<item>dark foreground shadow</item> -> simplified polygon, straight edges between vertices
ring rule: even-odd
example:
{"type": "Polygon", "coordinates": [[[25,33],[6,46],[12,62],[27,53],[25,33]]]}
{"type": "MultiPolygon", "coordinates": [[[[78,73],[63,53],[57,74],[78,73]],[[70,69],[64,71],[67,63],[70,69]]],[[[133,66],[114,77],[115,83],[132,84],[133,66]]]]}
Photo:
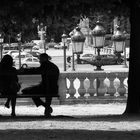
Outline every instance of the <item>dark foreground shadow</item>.
{"type": "Polygon", "coordinates": [[[34,129],[18,130],[14,130],[16,129],[10,130],[11,129],[7,130],[0,130],[0,135],[2,139],[3,140],[39,140],[139,140],[140,136],[140,135],[139,131],[131,131],[133,132],[127,131],[102,131],[92,130],[94,131],[86,130],[72,130],[64,129],[66,130],[61,129],[61,130],[56,129],[50,130],[38,129],[34,129]]]}
{"type": "Polygon", "coordinates": [[[0,118],[0,122],[7,121],[5,122],[10,121],[8,122],[13,121],[11,122],[16,121],[24,121],[22,122],[27,121],[35,121],[50,120],[57,120],[62,119],[63,120],[76,119],[76,117],[70,116],[60,115],[47,117],[43,115],[38,116],[32,115],[26,115],[28,116],[23,115],[19,115],[14,117],[1,115],[0,118]]]}
{"type": "MultiPolygon", "coordinates": [[[[122,129],[118,127],[114,127],[113,128],[112,123],[108,123],[111,125],[106,127],[106,125],[104,125],[102,129],[101,125],[102,123],[101,121],[105,121],[103,123],[108,122],[116,122],[115,126],[116,125],[121,122],[122,126],[124,124],[123,122],[127,121],[127,123],[132,122],[134,121],[134,125],[135,124],[140,121],[140,116],[138,115],[113,115],[83,116],[74,116],[56,115],[58,116],[54,116],[47,118],[43,116],[17,116],[13,118],[9,116],[0,116],[0,123],[1,127],[0,130],[0,140],[31,140],[139,140],[140,138],[140,131],[139,126],[135,131],[130,129],[126,127],[125,131],[122,129]],[[93,127],[94,123],[96,120],[95,124],[96,126],[96,122],[101,122],[99,129],[97,124],[97,127],[93,127]],[[80,128],[80,121],[83,126],[85,123],[85,127],[80,128]],[[65,125],[70,125],[70,126],[65,127],[65,125]],[[71,125],[75,125],[75,127],[71,126],[71,125]],[[92,124],[91,126],[91,122],[93,122],[92,124]],[[87,124],[88,121],[88,126],[87,124]]],[[[132,127],[134,126],[133,124],[132,127]]]]}
{"type": "Polygon", "coordinates": [[[0,118],[0,122],[21,121],[21,122],[30,121],[38,121],[49,120],[56,121],[54,120],[59,121],[86,121],[84,122],[94,121],[92,122],[96,121],[101,122],[99,121],[113,122],[128,121],[133,122],[140,121],[140,117],[139,113],[138,115],[133,115],[124,114],[120,115],[91,115],[87,116],[83,115],[85,116],[79,115],[75,116],[75,115],[70,116],[62,115],[58,115],[54,116],[56,115],[50,117],[46,117],[43,115],[38,116],[32,115],[19,115],[15,117],[1,115],[0,118]]]}

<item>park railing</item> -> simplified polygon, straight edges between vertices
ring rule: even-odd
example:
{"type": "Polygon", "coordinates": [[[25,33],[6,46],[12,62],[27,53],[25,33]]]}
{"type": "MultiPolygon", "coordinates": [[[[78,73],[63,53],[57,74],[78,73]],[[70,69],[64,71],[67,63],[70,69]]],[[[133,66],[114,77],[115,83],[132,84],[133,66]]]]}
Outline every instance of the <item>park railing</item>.
{"type": "MultiPolygon", "coordinates": [[[[55,102],[56,100],[58,104],[65,104],[72,103],[70,104],[79,103],[98,103],[98,101],[102,101],[100,102],[107,101],[126,101],[127,97],[127,86],[128,72],[115,72],[103,71],[83,72],[73,71],[71,72],[62,72],[61,71],[58,85],[59,83],[59,93],[60,97],[58,99],[54,98],[55,102]]],[[[26,87],[37,84],[41,81],[41,75],[19,75],[19,80],[22,84],[22,86],[21,90],[26,87]]]]}
{"type": "Polygon", "coordinates": [[[96,71],[92,72],[61,72],[59,82],[59,90],[60,100],[60,104],[64,104],[67,102],[72,103],[87,102],[91,102],[93,103],[100,100],[111,100],[113,101],[118,100],[122,100],[122,98],[125,102],[127,98],[127,86],[128,72],[117,72],[99,71],[96,71]]]}

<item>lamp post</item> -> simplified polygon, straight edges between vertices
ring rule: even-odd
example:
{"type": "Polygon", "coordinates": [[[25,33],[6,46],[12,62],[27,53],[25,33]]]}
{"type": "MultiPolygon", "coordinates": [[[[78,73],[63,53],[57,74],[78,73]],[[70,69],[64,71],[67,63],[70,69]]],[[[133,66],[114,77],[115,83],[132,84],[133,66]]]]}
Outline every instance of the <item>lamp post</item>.
{"type": "Polygon", "coordinates": [[[4,40],[2,33],[0,33],[0,56],[2,60],[3,52],[3,45],[2,44],[4,40]]]}
{"type": "Polygon", "coordinates": [[[66,50],[67,46],[66,45],[67,40],[67,36],[64,32],[61,37],[62,37],[63,48],[64,52],[63,50],[64,54],[64,71],[66,71],[66,50]]]}
{"type": "Polygon", "coordinates": [[[127,32],[125,30],[123,33],[125,37],[124,52],[124,68],[128,68],[127,64],[126,51],[126,44],[127,36],[127,32]]]}
{"type": "Polygon", "coordinates": [[[17,35],[17,39],[19,46],[18,44],[19,52],[19,70],[21,67],[21,33],[20,33],[18,34],[17,35]]]}
{"type": "MultiPolygon", "coordinates": [[[[122,62],[121,61],[120,59],[121,57],[121,53],[123,53],[123,50],[125,46],[125,38],[126,38],[122,32],[121,33],[120,28],[118,25],[116,28],[116,32],[113,34],[112,39],[114,47],[114,53],[117,55],[118,59],[118,64],[122,62]]],[[[126,59],[125,62],[126,64],[126,59]]]]}
{"type": "Polygon", "coordinates": [[[41,24],[37,26],[38,34],[43,45],[44,53],[46,53],[45,39],[47,26],[44,26],[42,22],[41,24]]]}
{"type": "Polygon", "coordinates": [[[72,49],[72,55],[73,53],[72,58],[73,62],[72,60],[73,64],[72,62],[72,70],[75,71],[74,58],[74,54],[75,54],[79,55],[83,53],[83,46],[85,41],[85,37],[82,32],[81,32],[79,27],[76,27],[75,31],[71,38],[73,44],[72,49]]]}
{"type": "Polygon", "coordinates": [[[105,37],[105,31],[102,25],[98,20],[95,27],[92,31],[92,34],[94,43],[93,47],[94,47],[96,51],[97,49],[97,62],[95,63],[96,67],[95,71],[96,70],[99,71],[104,70],[100,67],[102,66],[102,62],[100,54],[100,49],[104,47],[105,37]]]}

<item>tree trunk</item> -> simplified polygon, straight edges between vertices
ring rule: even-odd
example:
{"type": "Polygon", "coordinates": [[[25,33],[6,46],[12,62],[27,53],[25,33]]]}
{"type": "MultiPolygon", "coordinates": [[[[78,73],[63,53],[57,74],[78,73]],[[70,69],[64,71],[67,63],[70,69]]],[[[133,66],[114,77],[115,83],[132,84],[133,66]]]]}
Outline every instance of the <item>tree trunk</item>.
{"type": "Polygon", "coordinates": [[[128,80],[128,96],[126,109],[124,113],[133,114],[135,114],[140,113],[140,35],[140,17],[139,12],[140,14],[140,8],[138,2],[133,1],[132,3],[131,1],[131,12],[130,19],[131,27],[130,44],[130,59],[128,80]]]}

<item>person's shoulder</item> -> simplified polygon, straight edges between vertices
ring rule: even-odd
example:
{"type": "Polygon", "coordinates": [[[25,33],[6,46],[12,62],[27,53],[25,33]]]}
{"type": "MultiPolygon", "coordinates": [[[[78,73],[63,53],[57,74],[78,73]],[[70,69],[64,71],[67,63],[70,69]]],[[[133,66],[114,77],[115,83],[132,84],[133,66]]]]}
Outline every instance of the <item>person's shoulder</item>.
{"type": "Polygon", "coordinates": [[[11,68],[12,71],[17,73],[18,70],[14,67],[11,68]]]}
{"type": "Polygon", "coordinates": [[[52,63],[54,67],[58,68],[58,66],[54,63],[52,63]]]}
{"type": "Polygon", "coordinates": [[[16,70],[16,71],[18,70],[14,67],[12,67],[12,70],[16,70]]]}
{"type": "Polygon", "coordinates": [[[49,64],[53,66],[58,66],[53,62],[49,61],[49,64]]]}
{"type": "Polygon", "coordinates": [[[54,63],[50,61],[50,63],[53,69],[54,68],[55,70],[59,70],[58,66],[54,63]]]}

